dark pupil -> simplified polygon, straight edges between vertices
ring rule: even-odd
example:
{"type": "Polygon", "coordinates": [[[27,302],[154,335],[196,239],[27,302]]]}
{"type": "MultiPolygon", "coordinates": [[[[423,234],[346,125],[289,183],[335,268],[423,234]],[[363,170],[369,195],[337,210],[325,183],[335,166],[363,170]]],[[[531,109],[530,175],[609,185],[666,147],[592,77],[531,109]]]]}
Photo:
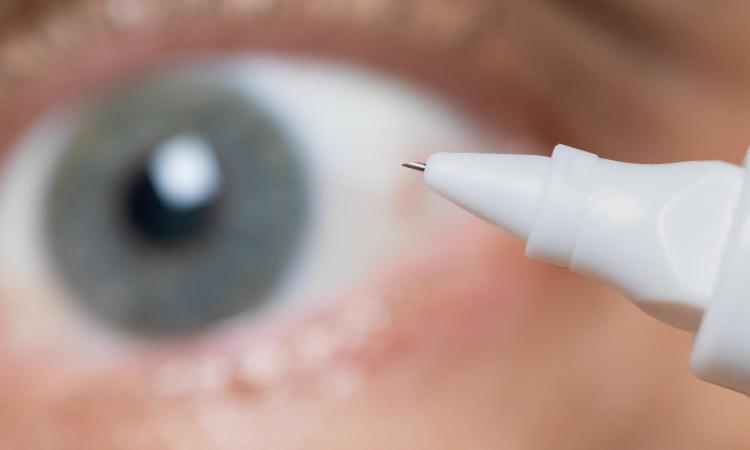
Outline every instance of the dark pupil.
{"type": "MultiPolygon", "coordinates": [[[[174,180],[170,181],[170,173],[164,173],[171,170],[180,171],[179,167],[180,151],[191,152],[191,148],[183,149],[174,148],[157,148],[152,154],[150,159],[141,165],[133,175],[125,191],[124,204],[127,222],[137,236],[151,244],[164,246],[182,244],[198,238],[207,230],[212,214],[219,200],[220,192],[208,192],[211,188],[202,177],[208,176],[205,170],[212,170],[205,167],[192,176],[198,178],[188,180],[193,188],[191,192],[180,192],[179,184],[175,186],[174,180]],[[166,155],[168,160],[159,166],[157,162],[160,157],[163,161],[166,155]],[[171,161],[167,152],[172,152],[171,161]]],[[[193,161],[191,164],[206,165],[206,161],[193,161]]],[[[190,158],[189,153],[181,156],[190,158]]],[[[205,151],[212,151],[209,147],[205,151]]]]}

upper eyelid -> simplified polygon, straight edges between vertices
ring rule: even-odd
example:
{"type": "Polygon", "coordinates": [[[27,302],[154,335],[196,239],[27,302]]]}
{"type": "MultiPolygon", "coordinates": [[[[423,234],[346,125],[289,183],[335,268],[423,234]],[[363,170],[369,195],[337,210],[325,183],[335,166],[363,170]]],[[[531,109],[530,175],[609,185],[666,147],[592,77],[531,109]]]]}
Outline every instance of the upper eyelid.
{"type": "MultiPolygon", "coordinates": [[[[196,17],[211,20],[278,22],[282,27],[296,21],[326,22],[330,24],[352,24],[372,30],[379,29],[403,38],[428,33],[431,40],[441,39],[447,42],[464,43],[468,40],[476,41],[476,27],[472,25],[487,14],[481,14],[485,8],[463,6],[464,2],[457,3],[444,0],[340,0],[336,2],[313,0],[216,0],[202,2],[178,0],[71,0],[65,9],[52,8],[53,2],[48,2],[46,8],[38,8],[33,15],[23,14],[24,10],[9,14],[3,21],[9,23],[24,20],[24,27],[9,27],[15,30],[10,37],[0,38],[0,79],[6,83],[22,79],[36,68],[41,68],[46,63],[44,55],[52,50],[67,50],[57,47],[59,40],[64,40],[69,52],[82,45],[90,46],[92,37],[103,34],[130,32],[163,24],[169,26],[181,20],[195,21],[196,17]]],[[[489,2],[466,2],[479,5],[489,2]]],[[[463,45],[462,53],[468,49],[463,45]]]]}
{"type": "MultiPolygon", "coordinates": [[[[305,3],[298,0],[286,0],[286,12],[272,16],[257,10],[239,14],[221,5],[263,3],[258,1],[217,0],[204,16],[185,7],[184,20],[171,16],[163,27],[156,21],[147,26],[114,26],[103,8],[104,1],[75,0],[73,7],[56,10],[37,20],[21,34],[0,39],[0,106],[0,118],[5,123],[19,122],[18,101],[24,104],[23,110],[30,111],[28,93],[40,98],[39,87],[46,79],[74,74],[76,80],[57,81],[62,84],[89,83],[94,85],[101,79],[83,81],[85,65],[112,72],[111,64],[129,70],[142,70],[133,67],[162,63],[163,53],[214,50],[235,50],[253,48],[342,58],[384,69],[418,82],[453,101],[478,118],[496,124],[502,121],[508,129],[522,129],[529,125],[518,119],[515,112],[531,104],[526,97],[521,74],[507,63],[509,59],[498,34],[479,32],[472,24],[484,13],[492,2],[481,1],[451,2],[444,0],[386,0],[387,4],[402,2],[400,10],[409,11],[399,21],[378,16],[329,16],[319,8],[290,6],[305,3]],[[140,42],[140,48],[114,52],[110,49],[132,39],[140,42]],[[442,17],[453,12],[464,18],[463,26],[449,25],[442,17]],[[427,15],[425,5],[433,6],[433,12],[427,15]],[[252,19],[260,19],[248,26],[252,19]]],[[[181,5],[189,3],[182,0],[135,0],[139,3],[181,5]]],[[[345,5],[369,3],[361,0],[339,0],[345,5]]],[[[111,0],[108,4],[127,4],[129,0],[111,0]]],[[[482,31],[488,29],[485,15],[482,31]]],[[[5,143],[4,136],[0,132],[0,143],[5,143]]],[[[314,6],[318,1],[304,0],[314,6]]]]}
{"type": "MultiPolygon", "coordinates": [[[[535,21],[523,12],[527,10],[543,11],[543,15],[553,14],[569,28],[578,28],[582,22],[597,24],[601,35],[618,36],[630,44],[648,40],[648,48],[653,48],[655,39],[647,39],[651,33],[660,42],[673,40],[669,31],[658,27],[660,21],[679,13],[677,23],[688,22],[696,8],[674,11],[667,7],[639,8],[611,4],[587,7],[587,0],[574,2],[570,5],[557,2],[498,2],[494,0],[322,0],[66,0],[62,8],[59,2],[47,0],[6,0],[10,4],[0,11],[0,81],[12,79],[11,62],[23,58],[27,65],[42,64],[41,60],[33,63],[34,55],[21,57],[16,49],[38,49],[44,40],[54,47],[61,36],[65,47],[72,44],[65,28],[74,28],[76,33],[83,29],[95,29],[99,31],[126,32],[152,25],[168,25],[185,20],[206,19],[240,22],[257,19],[254,27],[275,21],[282,26],[302,20],[331,25],[346,24],[408,40],[421,35],[424,42],[439,42],[468,57],[466,61],[484,59],[483,48],[492,47],[492,41],[509,37],[514,27],[533,26],[535,21]]],[[[86,40],[83,44],[88,48],[92,41],[86,40]]],[[[45,52],[35,51],[38,56],[45,52]]]]}
{"type": "Polygon", "coordinates": [[[65,4],[66,8],[60,10],[56,2],[45,0],[26,0],[22,3],[17,0],[0,12],[0,22],[6,25],[4,32],[11,30],[17,25],[33,28],[57,15],[78,16],[86,15],[86,20],[119,30],[140,27],[152,20],[190,18],[209,16],[245,20],[257,17],[264,20],[302,17],[327,20],[348,20],[359,25],[388,27],[390,32],[407,34],[419,32],[419,28],[429,28],[433,39],[438,35],[450,34],[450,39],[459,42],[468,35],[476,35],[476,22],[495,16],[497,6],[492,0],[469,0],[458,2],[447,0],[319,0],[91,0],[68,0],[65,4]]]}

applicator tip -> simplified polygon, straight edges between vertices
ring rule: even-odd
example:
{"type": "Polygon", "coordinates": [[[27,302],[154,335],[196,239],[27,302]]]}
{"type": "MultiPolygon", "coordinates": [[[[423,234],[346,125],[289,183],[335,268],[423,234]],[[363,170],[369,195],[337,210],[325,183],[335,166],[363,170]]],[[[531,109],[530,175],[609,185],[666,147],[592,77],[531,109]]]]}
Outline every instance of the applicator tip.
{"type": "Polygon", "coordinates": [[[423,172],[426,170],[426,165],[425,163],[417,162],[410,162],[402,164],[403,167],[423,172]]]}

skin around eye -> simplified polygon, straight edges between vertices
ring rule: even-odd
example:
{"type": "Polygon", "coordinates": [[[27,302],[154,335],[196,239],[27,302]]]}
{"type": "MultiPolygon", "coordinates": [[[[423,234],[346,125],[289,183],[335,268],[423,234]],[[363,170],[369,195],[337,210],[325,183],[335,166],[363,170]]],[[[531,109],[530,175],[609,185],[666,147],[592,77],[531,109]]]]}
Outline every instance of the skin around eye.
{"type": "MultiPolygon", "coordinates": [[[[143,350],[136,355],[111,354],[82,357],[69,349],[65,331],[50,328],[57,344],[18,348],[0,340],[1,375],[0,445],[15,449],[218,449],[277,448],[281,449],[422,448],[522,449],[749,448],[747,399],[698,382],[685,368],[689,338],[645,318],[613,292],[557,270],[525,261],[517,243],[477,223],[462,224],[421,245],[409,244],[391,268],[331,300],[330,306],[314,312],[179,345],[143,350]]],[[[0,104],[2,132],[12,138],[50,105],[80,95],[92,83],[161,59],[167,51],[258,46],[280,50],[326,47],[329,52],[390,67],[467,97],[467,103],[507,107],[534,121],[537,139],[550,138],[640,158],[662,159],[699,153],[702,143],[683,137],[680,154],[665,155],[663,145],[676,129],[646,137],[637,131],[644,122],[662,125],[668,112],[676,112],[682,130],[706,117],[732,118],[710,93],[689,83],[624,83],[644,94],[630,102],[610,64],[628,60],[592,27],[582,27],[566,2],[425,1],[399,3],[439,12],[446,3],[483,20],[468,20],[469,35],[512,25],[515,39],[490,40],[492,49],[450,45],[428,30],[417,31],[397,14],[395,24],[380,29],[369,19],[365,30],[348,13],[333,21],[330,5],[354,5],[355,1],[329,2],[306,1],[306,8],[292,8],[286,23],[261,20],[266,26],[236,20],[234,30],[190,0],[191,12],[169,18],[183,27],[168,28],[150,15],[152,34],[131,28],[114,40],[109,32],[126,29],[99,20],[103,14],[83,15],[77,5],[105,2],[70,2],[75,33],[65,50],[36,50],[47,59],[66,58],[71,83],[49,81],[66,77],[58,72],[38,79],[42,70],[24,57],[3,65],[3,80],[24,78],[0,104]],[[561,54],[578,64],[556,68],[561,54]],[[296,33],[297,45],[278,44],[296,33]],[[97,61],[98,70],[72,61],[97,61]],[[301,9],[309,21],[290,20],[301,9]],[[616,130],[592,123],[621,125],[616,130]],[[93,27],[84,17],[97,17],[93,27]],[[603,53],[587,53],[593,45],[603,53]]],[[[30,307],[50,293],[30,282],[25,288],[1,292],[5,323],[16,323],[24,308],[8,309],[9,300],[30,307]]],[[[40,328],[55,308],[27,314],[40,328]]],[[[408,189],[406,212],[423,199],[408,189]]],[[[701,28],[716,17],[700,6],[701,28]]],[[[439,13],[426,21],[428,29],[438,26],[439,13]]],[[[28,33],[36,38],[45,34],[36,28],[28,33]]],[[[231,1],[237,6],[266,3],[231,1]]],[[[507,125],[489,113],[495,126],[507,125]]],[[[150,5],[174,6],[161,0],[150,5]]]]}

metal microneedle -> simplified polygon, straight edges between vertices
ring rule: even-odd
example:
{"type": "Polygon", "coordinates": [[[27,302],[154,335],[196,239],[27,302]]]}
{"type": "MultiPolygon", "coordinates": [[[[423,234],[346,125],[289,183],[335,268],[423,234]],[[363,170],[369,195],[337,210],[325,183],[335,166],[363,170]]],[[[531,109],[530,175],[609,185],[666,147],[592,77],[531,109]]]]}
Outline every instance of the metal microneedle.
{"type": "Polygon", "coordinates": [[[425,163],[417,162],[410,162],[402,164],[403,167],[423,172],[426,170],[426,165],[425,163]]]}

